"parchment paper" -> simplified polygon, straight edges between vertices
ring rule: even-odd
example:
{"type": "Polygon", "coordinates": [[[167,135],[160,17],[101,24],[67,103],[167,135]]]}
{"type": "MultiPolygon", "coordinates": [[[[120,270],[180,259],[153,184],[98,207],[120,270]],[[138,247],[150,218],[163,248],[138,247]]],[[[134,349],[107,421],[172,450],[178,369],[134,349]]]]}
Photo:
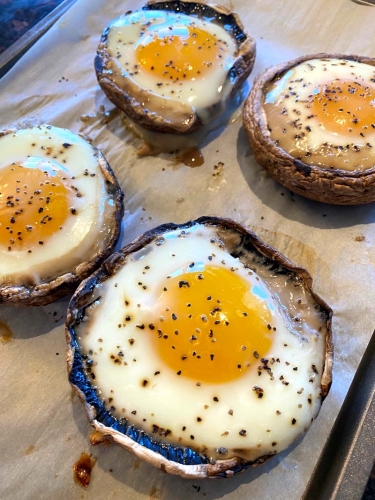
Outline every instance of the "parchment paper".
{"type": "MultiPolygon", "coordinates": [[[[333,329],[335,349],[334,379],[332,389],[311,429],[294,446],[263,465],[231,479],[199,482],[164,475],[113,444],[91,448],[88,438],[90,431],[81,403],[72,394],[67,380],[65,359],[64,318],[68,299],[42,308],[18,309],[0,306],[0,321],[7,323],[13,333],[13,340],[0,346],[1,403],[0,408],[0,499],[113,498],[136,499],[154,498],[167,500],[196,498],[257,499],[275,498],[289,500],[300,498],[338,412],[375,325],[375,257],[373,249],[375,234],[375,206],[335,207],[309,201],[289,193],[272,180],[254,161],[239,118],[207,137],[203,150],[205,161],[203,166],[193,169],[161,157],[137,158],[136,142],[122,125],[120,116],[104,97],[95,79],[93,60],[101,32],[111,19],[138,5],[136,1],[79,0],[1,81],[0,100],[1,104],[0,125],[2,130],[18,123],[48,123],[81,132],[103,151],[117,175],[125,193],[124,244],[148,229],[163,222],[184,222],[202,215],[230,216],[255,229],[264,240],[310,271],[314,279],[315,289],[334,309],[333,329]],[[85,491],[73,481],[72,467],[83,450],[97,458],[89,488],[85,491]],[[219,161],[224,164],[220,175],[212,176],[219,161]],[[92,115],[85,122],[82,115],[92,115]]],[[[327,51],[375,56],[374,36],[375,10],[346,0],[308,0],[302,1],[234,0],[223,3],[239,13],[247,30],[257,40],[257,60],[249,82],[268,66],[303,54],[327,51]]]]}

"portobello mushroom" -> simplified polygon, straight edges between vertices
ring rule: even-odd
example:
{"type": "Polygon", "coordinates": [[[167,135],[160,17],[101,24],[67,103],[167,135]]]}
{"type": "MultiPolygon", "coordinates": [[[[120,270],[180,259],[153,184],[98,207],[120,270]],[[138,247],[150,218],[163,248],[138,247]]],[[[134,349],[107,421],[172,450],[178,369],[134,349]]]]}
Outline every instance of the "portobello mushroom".
{"type": "Polygon", "coordinates": [[[319,53],[312,55],[305,55],[288,62],[269,68],[257,78],[244,106],[243,121],[255,159],[272,177],[289,190],[311,199],[333,204],[350,205],[368,203],[375,200],[375,121],[373,117],[373,100],[375,96],[375,59],[353,55],[319,53]]]}
{"type": "Polygon", "coordinates": [[[99,84],[108,98],[132,120],[145,128],[157,131],[181,134],[192,132],[208,122],[223,111],[231,98],[246,80],[253,66],[256,52],[254,39],[245,33],[239,17],[224,7],[188,0],[149,1],[141,10],[127,13],[111,22],[103,32],[95,60],[95,69],[99,84]]]}
{"type": "Polygon", "coordinates": [[[94,428],[140,458],[166,472],[192,478],[228,477],[261,463],[288,446],[310,426],[330,388],[332,371],[331,308],[312,291],[312,280],[307,271],[293,264],[276,250],[262,242],[251,230],[233,220],[214,217],[203,217],[183,224],[164,224],[144,234],[106,260],[102,267],[80,285],[69,304],[66,326],[68,375],[71,385],[82,401],[91,424],[94,428]]]}

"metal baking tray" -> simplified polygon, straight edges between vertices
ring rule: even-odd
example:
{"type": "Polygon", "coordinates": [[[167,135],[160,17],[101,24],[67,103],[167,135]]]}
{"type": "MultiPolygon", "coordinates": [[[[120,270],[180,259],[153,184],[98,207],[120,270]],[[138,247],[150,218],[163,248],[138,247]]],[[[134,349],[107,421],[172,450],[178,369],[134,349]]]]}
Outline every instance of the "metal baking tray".
{"type": "Polygon", "coordinates": [[[361,498],[374,463],[375,452],[375,332],[374,332],[361,361],[338,416],[328,438],[312,476],[303,496],[303,500],[329,499],[334,500],[353,500],[361,498]]]}
{"type": "Polygon", "coordinates": [[[43,36],[51,27],[73,4],[77,0],[63,0],[61,4],[54,9],[20,38],[3,52],[0,55],[0,78],[2,78],[39,38],[43,36]]]}

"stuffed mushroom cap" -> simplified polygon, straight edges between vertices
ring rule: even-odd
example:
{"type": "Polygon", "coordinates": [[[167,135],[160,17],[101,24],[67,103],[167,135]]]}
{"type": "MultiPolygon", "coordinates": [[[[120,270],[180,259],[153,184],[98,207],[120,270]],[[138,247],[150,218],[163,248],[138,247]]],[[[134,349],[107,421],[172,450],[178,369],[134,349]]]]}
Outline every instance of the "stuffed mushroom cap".
{"type": "Polygon", "coordinates": [[[8,130],[0,134],[0,277],[0,303],[12,305],[45,305],[73,291],[81,281],[92,273],[113,250],[119,238],[123,209],[123,194],[113,172],[101,152],[81,138],[68,130],[45,125],[8,130]]]}
{"type": "Polygon", "coordinates": [[[81,284],[70,302],[66,323],[68,371],[70,383],[83,402],[90,422],[96,429],[139,457],[166,472],[186,477],[227,477],[261,463],[287,447],[311,425],[331,384],[332,356],[331,329],[331,308],[311,290],[312,280],[306,270],[296,266],[274,249],[266,245],[249,229],[234,221],[215,217],[202,217],[184,224],[165,224],[147,232],[109,258],[97,272],[81,284]]]}
{"type": "Polygon", "coordinates": [[[375,93],[375,59],[353,55],[322,53],[302,56],[289,62],[269,68],[257,78],[243,108],[243,121],[256,161],[279,182],[289,190],[311,199],[333,204],[350,205],[368,203],[375,200],[375,124],[373,108],[375,93]]]}
{"type": "Polygon", "coordinates": [[[99,84],[109,99],[133,121],[146,128],[157,131],[182,134],[193,131],[210,121],[224,110],[231,98],[245,81],[253,67],[255,56],[255,40],[245,33],[239,17],[225,8],[196,1],[167,0],[147,3],[141,10],[128,13],[112,21],[103,32],[95,60],[95,68],[99,84]]]}

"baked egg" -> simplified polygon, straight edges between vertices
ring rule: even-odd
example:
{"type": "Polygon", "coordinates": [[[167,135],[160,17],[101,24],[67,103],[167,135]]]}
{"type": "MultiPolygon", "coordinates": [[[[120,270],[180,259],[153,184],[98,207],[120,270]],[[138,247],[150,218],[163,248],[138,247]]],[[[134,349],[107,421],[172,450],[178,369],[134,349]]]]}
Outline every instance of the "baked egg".
{"type": "Polygon", "coordinates": [[[118,240],[123,209],[122,199],[123,195],[112,171],[102,154],[80,137],[65,129],[45,125],[36,127],[11,130],[1,133],[0,140],[0,301],[17,305],[43,305],[51,302],[71,290],[84,278],[91,274],[110,253],[118,240]]]}
{"type": "Polygon", "coordinates": [[[144,127],[163,132],[182,133],[190,132],[207,123],[223,111],[229,100],[246,79],[252,68],[255,56],[255,41],[245,33],[237,16],[223,7],[212,6],[201,2],[183,2],[174,0],[161,2],[151,2],[138,11],[130,12],[112,21],[103,33],[95,61],[96,72],[99,84],[109,99],[133,121],[144,127]]]}
{"type": "Polygon", "coordinates": [[[352,56],[318,54],[314,56],[304,56],[288,63],[268,69],[258,79],[244,107],[244,122],[256,160],[288,189],[310,198],[329,203],[346,204],[366,203],[375,200],[375,106],[375,59],[352,56]]]}
{"type": "Polygon", "coordinates": [[[331,334],[331,310],[311,289],[311,279],[306,271],[291,264],[286,258],[260,241],[250,230],[232,220],[205,217],[182,225],[166,224],[146,233],[106,261],[105,265],[79,287],[69,306],[67,320],[69,381],[83,401],[93,426],[138,456],[167,472],[187,477],[229,476],[249,466],[258,464],[286,448],[307,430],[317,415],[330,386],[332,357],[331,334]]]}

